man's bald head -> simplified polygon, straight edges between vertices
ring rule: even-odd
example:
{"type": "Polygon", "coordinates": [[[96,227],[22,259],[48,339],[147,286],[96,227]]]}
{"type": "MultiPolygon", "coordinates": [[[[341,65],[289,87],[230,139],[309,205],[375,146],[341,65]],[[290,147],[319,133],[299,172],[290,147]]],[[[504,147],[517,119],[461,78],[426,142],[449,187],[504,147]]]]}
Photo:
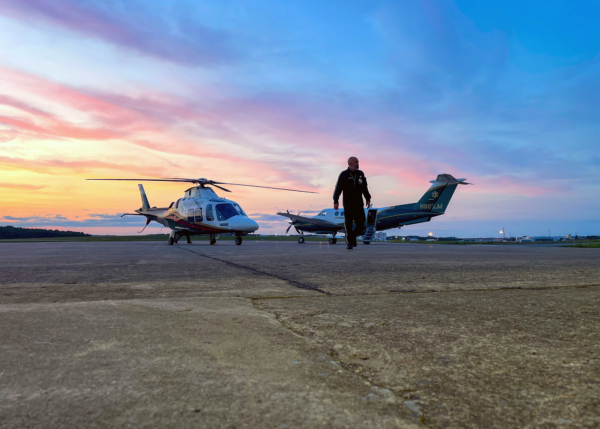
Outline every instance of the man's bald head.
{"type": "Polygon", "coordinates": [[[353,171],[357,170],[359,166],[359,160],[355,157],[353,156],[348,159],[348,165],[350,170],[353,171]]]}

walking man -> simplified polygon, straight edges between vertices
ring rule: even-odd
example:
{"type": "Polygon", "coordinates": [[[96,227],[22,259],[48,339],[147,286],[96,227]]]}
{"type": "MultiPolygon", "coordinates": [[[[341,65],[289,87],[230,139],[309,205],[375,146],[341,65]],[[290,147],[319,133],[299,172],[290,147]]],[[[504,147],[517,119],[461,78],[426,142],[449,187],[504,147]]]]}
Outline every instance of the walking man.
{"type": "Polygon", "coordinates": [[[339,210],[339,197],[343,192],[343,205],[344,209],[347,250],[357,246],[357,236],[365,234],[365,217],[364,206],[370,207],[371,196],[369,192],[365,175],[359,168],[359,160],[355,157],[348,158],[348,169],[341,172],[339,176],[333,196],[335,210],[339,210]],[[356,223],[356,229],[353,229],[353,223],[356,223]],[[363,194],[367,202],[363,202],[363,194]]]}

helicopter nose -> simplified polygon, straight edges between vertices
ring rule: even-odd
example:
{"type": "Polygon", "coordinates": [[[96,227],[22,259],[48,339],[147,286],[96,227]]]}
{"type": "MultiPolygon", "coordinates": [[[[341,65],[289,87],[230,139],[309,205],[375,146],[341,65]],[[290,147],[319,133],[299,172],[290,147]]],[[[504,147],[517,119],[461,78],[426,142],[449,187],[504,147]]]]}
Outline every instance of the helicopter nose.
{"type": "Polygon", "coordinates": [[[235,216],[235,222],[234,222],[236,230],[247,232],[253,232],[260,228],[259,227],[258,223],[251,219],[245,216],[235,216]]]}

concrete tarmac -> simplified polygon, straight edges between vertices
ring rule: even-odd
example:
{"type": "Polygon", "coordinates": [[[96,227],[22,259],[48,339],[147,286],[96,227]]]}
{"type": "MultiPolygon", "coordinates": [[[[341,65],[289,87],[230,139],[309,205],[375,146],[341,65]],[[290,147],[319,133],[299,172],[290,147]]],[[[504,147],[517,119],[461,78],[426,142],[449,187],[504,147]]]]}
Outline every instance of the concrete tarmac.
{"type": "Polygon", "coordinates": [[[4,428],[99,427],[312,428],[316,427],[401,428],[431,427],[502,428],[600,427],[600,249],[524,246],[374,244],[347,251],[344,246],[319,243],[259,242],[246,239],[241,247],[227,240],[210,247],[207,242],[170,246],[157,242],[50,243],[0,243],[0,425],[4,428]]]}

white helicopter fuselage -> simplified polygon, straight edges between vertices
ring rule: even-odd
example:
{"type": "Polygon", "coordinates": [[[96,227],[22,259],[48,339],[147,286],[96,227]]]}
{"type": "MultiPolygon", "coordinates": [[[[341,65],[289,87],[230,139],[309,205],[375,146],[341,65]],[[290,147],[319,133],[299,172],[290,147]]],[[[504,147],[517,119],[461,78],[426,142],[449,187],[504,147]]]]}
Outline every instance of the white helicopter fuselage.
{"type": "MultiPolygon", "coordinates": [[[[191,235],[210,235],[230,233],[241,235],[252,233],[259,229],[258,223],[248,217],[239,204],[235,201],[219,197],[211,188],[203,187],[195,187],[186,190],[184,196],[165,209],[157,209],[153,208],[136,210],[137,213],[147,216],[153,214],[155,221],[175,231],[181,231],[191,235]]],[[[142,193],[142,199],[144,202],[145,193],[142,185],[139,185],[142,193]]]]}

